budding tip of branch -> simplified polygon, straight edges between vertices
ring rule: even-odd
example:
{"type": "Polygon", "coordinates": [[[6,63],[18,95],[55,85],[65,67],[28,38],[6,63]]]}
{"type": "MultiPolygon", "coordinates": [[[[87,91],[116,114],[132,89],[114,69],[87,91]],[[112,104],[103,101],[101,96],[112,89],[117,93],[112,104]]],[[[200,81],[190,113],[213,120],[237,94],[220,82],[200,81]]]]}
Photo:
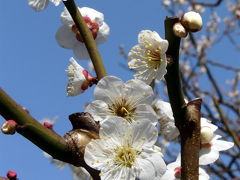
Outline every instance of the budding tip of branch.
{"type": "Polygon", "coordinates": [[[53,124],[52,124],[48,122],[44,122],[43,125],[45,127],[49,129],[53,129],[53,124]]]}
{"type": "Polygon", "coordinates": [[[14,171],[11,170],[7,172],[7,177],[11,180],[16,179],[17,175],[18,174],[14,171]]]}
{"type": "Polygon", "coordinates": [[[188,31],[192,32],[196,32],[201,30],[203,24],[201,15],[199,13],[192,11],[186,13],[182,16],[181,23],[188,31]]]}
{"type": "Polygon", "coordinates": [[[178,37],[183,38],[187,37],[188,33],[184,26],[179,22],[178,22],[176,23],[175,23],[173,27],[173,31],[174,35],[178,37]]]}
{"type": "Polygon", "coordinates": [[[13,120],[9,120],[5,122],[4,122],[1,128],[1,130],[4,134],[11,135],[15,134],[17,127],[17,123],[13,120]]]}
{"type": "Polygon", "coordinates": [[[191,105],[196,107],[200,112],[201,108],[202,100],[201,98],[197,98],[195,99],[194,99],[188,102],[187,106],[191,106],[191,105]]]}

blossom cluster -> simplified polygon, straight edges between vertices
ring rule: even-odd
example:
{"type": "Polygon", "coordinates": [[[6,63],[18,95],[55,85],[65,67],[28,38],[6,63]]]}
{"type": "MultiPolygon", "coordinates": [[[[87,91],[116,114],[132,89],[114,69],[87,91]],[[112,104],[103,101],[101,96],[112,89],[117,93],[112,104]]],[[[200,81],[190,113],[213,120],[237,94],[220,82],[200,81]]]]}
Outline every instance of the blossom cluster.
{"type": "MultiPolygon", "coordinates": [[[[75,96],[81,94],[89,87],[97,83],[94,92],[95,100],[86,107],[85,112],[89,112],[93,116],[94,120],[100,122],[99,138],[89,142],[85,149],[84,155],[84,159],[87,165],[101,172],[100,175],[103,180],[121,179],[132,180],[138,179],[143,180],[155,179],[156,180],[168,180],[179,179],[181,176],[181,171],[180,154],[175,162],[166,165],[163,159],[163,154],[160,147],[155,144],[160,136],[167,141],[178,141],[179,137],[179,132],[175,124],[172,110],[170,104],[160,99],[154,99],[154,92],[150,84],[156,80],[162,80],[167,71],[168,60],[166,54],[168,47],[168,41],[161,38],[157,32],[149,30],[142,30],[138,36],[138,44],[131,49],[128,55],[128,67],[136,71],[134,78],[124,83],[120,78],[112,76],[107,76],[98,81],[93,77],[73,58],[70,59],[71,64],[66,69],[69,81],[67,85],[67,96],[75,96]]],[[[220,140],[221,136],[216,133],[218,127],[214,125],[208,120],[202,117],[201,120],[201,148],[199,154],[199,161],[200,165],[207,165],[216,161],[219,157],[219,152],[233,147],[233,143],[228,141],[220,140]]],[[[56,39],[59,45],[66,49],[72,49],[76,58],[81,59],[89,59],[89,55],[85,46],[83,38],[66,8],[61,14],[62,25],[58,30],[56,34],[56,39]]],[[[108,36],[110,31],[109,26],[105,23],[103,14],[91,8],[84,7],[79,9],[94,39],[97,44],[104,43],[108,36]]],[[[192,12],[184,15],[181,22],[189,30],[194,31],[201,28],[201,22],[198,14],[196,18],[191,18],[197,14],[192,12]]],[[[50,1],[59,6],[60,0],[29,0],[29,5],[34,9],[38,11],[45,9],[50,1]]],[[[207,180],[211,177],[207,174],[200,166],[199,171],[199,179],[207,180]]],[[[77,170],[86,180],[91,177],[84,170],[72,167],[76,173],[77,170]]],[[[168,1],[164,1],[166,6],[168,1]]],[[[179,31],[179,26],[175,28],[179,31]]]]}

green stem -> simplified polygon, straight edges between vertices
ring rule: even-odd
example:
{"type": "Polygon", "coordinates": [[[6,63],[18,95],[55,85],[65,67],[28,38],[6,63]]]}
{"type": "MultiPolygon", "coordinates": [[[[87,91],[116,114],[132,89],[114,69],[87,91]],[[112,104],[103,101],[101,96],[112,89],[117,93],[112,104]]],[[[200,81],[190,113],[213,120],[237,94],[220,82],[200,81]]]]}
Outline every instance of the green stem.
{"type": "Polygon", "coordinates": [[[57,159],[77,166],[81,165],[82,167],[86,168],[95,180],[99,180],[100,179],[99,175],[99,171],[98,171],[87,166],[83,159],[78,159],[78,155],[73,152],[72,150],[62,137],[57,134],[53,131],[48,129],[41,124],[30,115],[19,105],[0,88],[0,115],[7,120],[12,120],[16,121],[18,125],[17,132],[19,133],[29,140],[44,151],[51,155],[55,159],[57,159]]]}
{"type": "Polygon", "coordinates": [[[166,81],[168,90],[168,94],[173,113],[175,124],[179,130],[181,139],[181,180],[198,180],[199,160],[200,138],[200,114],[201,100],[199,99],[191,101],[187,104],[185,103],[184,96],[182,89],[180,76],[179,65],[179,58],[180,38],[175,36],[173,32],[173,26],[176,22],[180,22],[178,17],[174,17],[172,18],[166,18],[165,23],[165,36],[169,43],[168,49],[166,53],[172,60],[171,64],[168,65],[167,72],[165,76],[166,81]]]}
{"type": "Polygon", "coordinates": [[[19,105],[0,88],[0,114],[7,120],[11,120],[9,119],[15,120],[18,124],[19,125],[18,132],[46,152],[55,158],[63,161],[67,162],[69,161],[68,156],[69,152],[68,147],[65,142],[63,138],[52,131],[46,128],[36,120],[30,115],[19,105]]]}
{"type": "Polygon", "coordinates": [[[105,76],[107,75],[106,71],[99,52],[95,41],[90,30],[89,29],[77,7],[74,1],[75,0],[66,0],[68,1],[63,1],[63,2],[70,14],[79,31],[87,49],[91,59],[96,72],[97,76],[99,80],[105,76]]]}

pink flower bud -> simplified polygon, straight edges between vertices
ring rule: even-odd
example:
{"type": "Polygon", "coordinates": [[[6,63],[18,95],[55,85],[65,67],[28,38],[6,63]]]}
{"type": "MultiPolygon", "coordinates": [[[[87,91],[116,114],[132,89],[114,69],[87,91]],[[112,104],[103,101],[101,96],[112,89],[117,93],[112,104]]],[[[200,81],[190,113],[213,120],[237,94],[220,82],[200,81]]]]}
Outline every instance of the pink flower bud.
{"type": "Polygon", "coordinates": [[[16,130],[17,124],[14,120],[9,120],[5,122],[4,122],[1,128],[1,131],[5,134],[14,134],[16,130]]]}
{"type": "Polygon", "coordinates": [[[174,170],[175,173],[174,176],[179,179],[181,178],[181,167],[176,167],[174,170]]]}
{"type": "Polygon", "coordinates": [[[17,175],[18,174],[14,171],[11,170],[7,172],[7,177],[11,180],[12,179],[16,179],[17,175]]]}
{"type": "Polygon", "coordinates": [[[175,23],[173,27],[174,36],[175,35],[178,37],[183,38],[187,36],[188,34],[188,33],[182,24],[178,22],[179,23],[175,23]]]}
{"type": "Polygon", "coordinates": [[[196,32],[200,30],[201,30],[203,22],[202,23],[202,19],[200,15],[200,14],[193,11],[192,11],[185,13],[182,18],[181,21],[182,25],[189,31],[192,32],[196,32]]]}
{"type": "Polygon", "coordinates": [[[49,129],[52,129],[53,128],[53,124],[52,124],[48,122],[44,122],[43,125],[45,127],[49,129]]]}

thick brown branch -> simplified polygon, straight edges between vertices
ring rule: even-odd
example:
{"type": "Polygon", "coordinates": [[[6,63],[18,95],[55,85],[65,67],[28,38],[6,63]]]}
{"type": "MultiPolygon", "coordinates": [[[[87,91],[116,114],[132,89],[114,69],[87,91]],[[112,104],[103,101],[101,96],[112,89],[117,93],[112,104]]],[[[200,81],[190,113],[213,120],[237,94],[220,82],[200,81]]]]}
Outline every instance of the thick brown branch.
{"type": "Polygon", "coordinates": [[[191,101],[186,105],[182,89],[179,68],[179,54],[180,38],[176,37],[173,33],[173,25],[180,20],[176,17],[174,18],[166,18],[165,23],[165,36],[169,43],[169,47],[167,51],[167,55],[171,57],[173,61],[172,64],[168,66],[167,71],[168,71],[165,77],[167,83],[168,93],[169,98],[173,112],[175,123],[178,128],[180,132],[181,140],[181,180],[198,180],[199,160],[200,138],[200,114],[201,100],[199,99],[191,101]]]}

